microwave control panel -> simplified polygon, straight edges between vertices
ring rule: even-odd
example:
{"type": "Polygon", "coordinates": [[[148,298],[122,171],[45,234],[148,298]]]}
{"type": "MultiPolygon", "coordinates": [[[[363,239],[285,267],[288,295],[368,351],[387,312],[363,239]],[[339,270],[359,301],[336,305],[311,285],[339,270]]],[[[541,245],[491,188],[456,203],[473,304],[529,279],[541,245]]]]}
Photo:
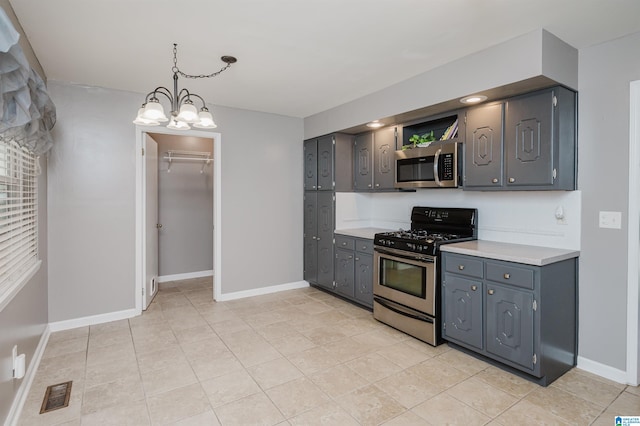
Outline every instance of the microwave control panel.
{"type": "Polygon", "coordinates": [[[442,170],[440,180],[454,180],[454,157],[453,153],[442,154],[441,163],[442,170]]]}

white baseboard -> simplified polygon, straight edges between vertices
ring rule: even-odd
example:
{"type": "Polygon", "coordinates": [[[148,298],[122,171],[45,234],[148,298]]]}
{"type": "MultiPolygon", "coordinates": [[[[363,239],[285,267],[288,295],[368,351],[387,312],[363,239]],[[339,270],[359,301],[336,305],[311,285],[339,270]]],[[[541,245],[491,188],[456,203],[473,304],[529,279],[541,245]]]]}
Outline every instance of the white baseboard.
{"type": "Polygon", "coordinates": [[[635,380],[630,379],[629,375],[626,371],[620,370],[610,366],[599,363],[595,361],[578,356],[577,363],[577,368],[581,369],[588,372],[622,384],[627,384],[636,386],[635,380]]]}
{"type": "Polygon", "coordinates": [[[35,377],[39,365],[45,350],[50,334],[50,328],[47,324],[32,358],[25,375],[15,396],[7,418],[5,422],[5,426],[16,426],[18,422],[26,400],[29,394],[30,389],[35,377]]]}
{"type": "Polygon", "coordinates": [[[221,294],[217,301],[225,301],[239,299],[243,298],[256,296],[269,294],[289,290],[302,288],[309,287],[309,283],[306,281],[298,281],[300,282],[295,282],[272,286],[230,293],[221,294]]]}
{"type": "Polygon", "coordinates": [[[207,271],[202,271],[187,273],[175,274],[171,275],[159,276],[158,279],[158,283],[181,280],[204,277],[213,276],[213,270],[205,270],[207,271]]]}
{"type": "Polygon", "coordinates": [[[87,326],[100,324],[108,322],[131,318],[139,315],[142,313],[136,309],[131,309],[127,310],[119,311],[108,313],[62,321],[54,322],[49,324],[50,330],[52,332],[67,330],[87,326]]]}

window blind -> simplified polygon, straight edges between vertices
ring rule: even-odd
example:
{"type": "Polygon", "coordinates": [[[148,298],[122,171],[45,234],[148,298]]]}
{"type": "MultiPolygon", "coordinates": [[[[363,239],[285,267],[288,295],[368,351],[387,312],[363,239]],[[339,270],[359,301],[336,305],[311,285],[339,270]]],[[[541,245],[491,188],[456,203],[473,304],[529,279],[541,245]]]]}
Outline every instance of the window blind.
{"type": "Polygon", "coordinates": [[[38,261],[37,220],[37,160],[35,155],[22,148],[13,140],[5,140],[0,136],[0,295],[38,261]]]}

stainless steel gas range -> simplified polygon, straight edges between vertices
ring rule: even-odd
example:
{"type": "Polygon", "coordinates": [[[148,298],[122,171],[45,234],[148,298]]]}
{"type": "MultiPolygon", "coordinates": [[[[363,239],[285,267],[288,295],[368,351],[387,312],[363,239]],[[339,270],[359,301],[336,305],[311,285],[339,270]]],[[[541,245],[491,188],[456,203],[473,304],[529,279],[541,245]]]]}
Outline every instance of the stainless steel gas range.
{"type": "Polygon", "coordinates": [[[440,246],[444,244],[477,239],[477,209],[451,208],[413,207],[411,217],[411,229],[376,234],[374,238],[374,299],[373,314],[376,319],[428,343],[435,346],[440,343],[440,273],[439,268],[440,246]]]}

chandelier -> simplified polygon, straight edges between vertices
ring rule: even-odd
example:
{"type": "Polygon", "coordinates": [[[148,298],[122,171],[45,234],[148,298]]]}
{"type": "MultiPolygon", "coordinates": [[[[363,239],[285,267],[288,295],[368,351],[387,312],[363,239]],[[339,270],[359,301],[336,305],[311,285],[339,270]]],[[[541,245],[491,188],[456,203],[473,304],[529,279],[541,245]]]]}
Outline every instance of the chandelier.
{"type": "Polygon", "coordinates": [[[162,85],[146,95],[145,100],[138,112],[137,117],[132,123],[149,126],[155,126],[168,121],[167,128],[177,130],[188,130],[191,126],[203,129],[212,129],[217,127],[202,97],[183,88],[178,92],[178,81],[179,75],[188,78],[194,79],[215,77],[230,67],[237,59],[232,56],[222,56],[221,60],[227,65],[218,71],[207,75],[190,75],[180,71],[177,65],[177,44],[173,44],[173,92],[162,85]],[[171,108],[170,119],[165,114],[164,109],[158,98],[158,94],[168,98],[171,108]],[[194,104],[194,99],[200,101],[202,105],[199,111],[194,104]]]}

